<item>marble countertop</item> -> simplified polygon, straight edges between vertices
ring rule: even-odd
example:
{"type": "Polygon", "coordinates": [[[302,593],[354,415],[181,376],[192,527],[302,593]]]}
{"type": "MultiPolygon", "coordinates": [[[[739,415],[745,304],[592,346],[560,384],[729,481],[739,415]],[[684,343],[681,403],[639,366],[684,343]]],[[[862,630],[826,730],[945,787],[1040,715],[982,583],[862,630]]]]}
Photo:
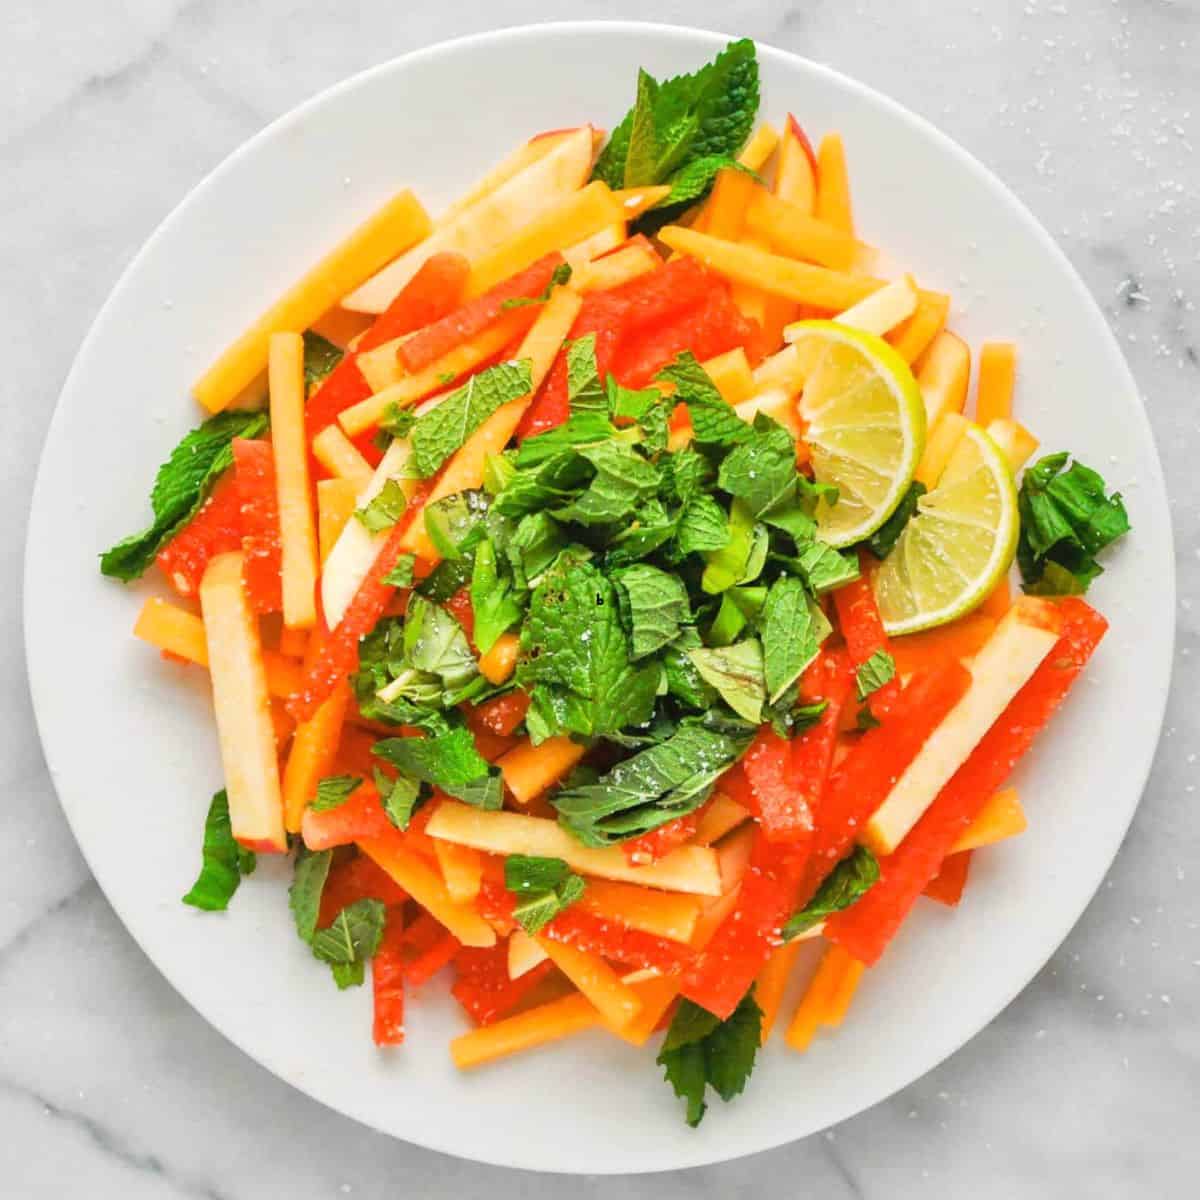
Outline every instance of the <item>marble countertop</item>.
{"type": "MultiPolygon", "coordinates": [[[[37,742],[24,674],[19,585],[28,497],[45,428],[76,347],[120,271],[163,215],[228,152],[275,117],[336,80],[408,50],[471,31],[553,17],[620,17],[634,10],[604,1],[413,5],[128,0],[99,7],[76,0],[10,0],[0,55],[0,354],[7,381],[0,455],[4,520],[0,548],[0,762],[5,814],[0,830],[0,1189],[17,1200],[290,1197],[559,1196],[563,1180],[478,1167],[387,1139],[323,1109],[246,1059],[186,1006],[122,929],[89,875],[57,805],[37,742]]],[[[1054,960],[987,1031],[907,1091],[824,1134],[746,1161],[663,1177],[572,1181],[577,1195],[685,1197],[803,1193],[823,1197],[1111,1198],[1187,1194],[1200,1167],[1200,820],[1196,807],[1200,666],[1200,485],[1192,461],[1200,449],[1200,329],[1193,304],[1200,293],[1200,168],[1196,156],[1200,1],[1185,0],[962,0],[932,21],[917,14],[932,6],[891,0],[700,3],[639,4],[637,17],[733,29],[839,67],[932,119],[1004,178],[1059,240],[1108,316],[1144,393],[1172,491],[1180,592],[1178,656],[1166,730],[1140,812],[1106,884],[1054,960]]]]}

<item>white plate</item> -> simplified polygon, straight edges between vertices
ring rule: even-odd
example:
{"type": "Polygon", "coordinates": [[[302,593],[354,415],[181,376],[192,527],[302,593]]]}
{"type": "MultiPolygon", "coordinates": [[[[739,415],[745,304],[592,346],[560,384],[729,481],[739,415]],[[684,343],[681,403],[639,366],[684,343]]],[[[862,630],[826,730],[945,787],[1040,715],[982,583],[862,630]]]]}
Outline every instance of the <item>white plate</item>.
{"type": "Polygon", "coordinates": [[[387,64],[329,90],[252,139],[203,182],[156,231],[116,287],[79,352],[52,423],[35,491],[25,576],[28,656],[39,727],[62,804],[95,876],[128,929],[176,988],[218,1029],[271,1071],[335,1109],[404,1139],[467,1158],[520,1167],[583,1173],[647,1171],[703,1164],[775,1146],[847,1118],[914,1080],[984,1027],[1032,977],[1075,923],[1111,862],[1138,802],[1161,724],[1173,638],[1174,590],[1169,517],[1160,467],[1133,380],[1091,297],[1045,232],[997,180],[930,126],[867,88],[792,55],[762,46],[763,115],[779,123],[790,108],[810,130],[844,132],[861,233],[931,284],[955,293],[954,327],[971,339],[1014,335],[1020,342],[1019,414],[1049,449],[1070,448],[1126,489],[1134,528],[1092,596],[1114,625],[1095,662],[1018,779],[1033,825],[1026,837],[977,857],[967,902],[955,913],[925,903],[862,989],[844,1029],[799,1057],[773,1042],[741,1099],[715,1104],[699,1131],[689,1130],[648,1049],[638,1051],[597,1033],[464,1077],[452,1069],[445,1044],[465,1023],[438,982],[411,1004],[408,1042],[400,1052],[377,1053],[370,1040],[370,988],[340,995],[292,932],[282,864],[266,862],[223,917],[197,913],[178,903],[198,867],[202,818],[221,777],[203,673],[167,663],[129,634],[143,592],[100,579],[95,554],[142,523],[152,471],[197,415],[187,388],[213,355],[330,243],[402,184],[411,184],[434,210],[520,139],[538,130],[592,120],[611,126],[631,102],[638,64],[661,76],[695,68],[723,43],[714,33],[637,24],[564,24],[516,29],[441,45],[387,64]]]}

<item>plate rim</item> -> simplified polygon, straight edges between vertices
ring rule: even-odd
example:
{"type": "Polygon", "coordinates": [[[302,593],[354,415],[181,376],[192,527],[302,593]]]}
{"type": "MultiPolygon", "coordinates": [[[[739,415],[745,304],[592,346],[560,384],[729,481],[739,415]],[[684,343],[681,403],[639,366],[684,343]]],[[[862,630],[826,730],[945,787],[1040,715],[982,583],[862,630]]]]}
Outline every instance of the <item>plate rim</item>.
{"type": "MultiPolygon", "coordinates": [[[[47,450],[64,419],[64,397],[77,386],[76,376],[118,295],[143,262],[203,192],[265,142],[302,123],[310,111],[380,75],[482,43],[494,45],[514,40],[560,36],[579,37],[594,32],[689,38],[711,46],[737,37],[714,29],[668,22],[588,19],[529,23],[477,32],[415,48],[332,83],[274,119],[236,147],[188,190],[151,232],[119,274],[91,320],[57,396],[41,448],[28,513],[22,568],[22,625],[26,673],[39,741],[44,751],[47,741],[46,707],[38,681],[31,601],[31,582],[37,549],[32,533],[47,483],[47,450]]],[[[1177,632],[1177,574],[1174,554],[1167,556],[1168,629],[1160,644],[1165,663],[1153,664],[1164,675],[1153,723],[1156,734],[1129,774],[1140,782],[1102,855],[1096,854],[1079,902],[1068,906],[1030,954],[1033,970],[1018,972],[1011,987],[997,989],[998,998],[972,1032],[936,1048],[934,1059],[912,1076],[907,1068],[883,1077],[869,1102],[843,1102],[832,1107],[825,1129],[871,1109],[922,1078],[987,1029],[1042,970],[1088,909],[1121,848],[1142,799],[1161,740],[1172,680],[1177,632]]],[[[1169,500],[1162,462],[1140,388],[1098,302],[1060,246],[1024,202],[998,175],[931,121],[882,92],[835,68],[753,37],[760,54],[789,61],[854,93],[885,111],[890,118],[914,127],[1000,198],[1062,272],[1084,310],[1104,333],[1120,365],[1119,390],[1135,398],[1134,410],[1153,453],[1148,491],[1162,494],[1166,541],[1175,544],[1169,500]]],[[[115,903],[77,833],[69,806],[60,795],[56,773],[45,758],[57,800],[88,868],[114,912],[139,948],[182,999],[218,1033],[258,1065],[324,1107],[397,1140],[476,1163],[553,1174],[629,1175],[646,1174],[717,1164],[791,1144],[818,1131],[795,1138],[773,1134],[742,1147],[722,1148],[717,1137],[696,1142],[696,1152],[658,1165],[627,1170],[618,1165],[588,1163],[587,1170],[543,1165],[519,1152],[502,1157],[488,1152],[467,1154],[449,1138],[401,1136],[365,1115],[338,1107],[314,1094],[297,1074],[245,1045],[245,1038],[222,1027],[191,999],[174,975],[137,936],[121,905],[115,903]]]]}

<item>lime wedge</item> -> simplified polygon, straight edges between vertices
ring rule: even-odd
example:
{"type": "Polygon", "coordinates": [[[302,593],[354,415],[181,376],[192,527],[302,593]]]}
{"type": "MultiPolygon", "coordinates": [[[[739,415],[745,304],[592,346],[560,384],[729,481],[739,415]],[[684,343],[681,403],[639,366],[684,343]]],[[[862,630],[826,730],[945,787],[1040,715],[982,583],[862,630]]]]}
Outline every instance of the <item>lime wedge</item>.
{"type": "Polygon", "coordinates": [[[906,362],[882,338],[827,321],[805,321],[795,342],[799,354],[808,365],[801,403],[815,479],[838,487],[837,503],[819,502],[816,514],[821,539],[836,547],[846,547],[869,536],[885,522],[905,494],[923,452],[925,436],[924,404],[917,384],[906,362]]]}
{"type": "Polygon", "coordinates": [[[890,635],[900,635],[942,624],[959,617],[982,601],[1012,564],[1018,537],[1019,523],[1016,490],[1011,469],[1001,450],[979,426],[969,425],[934,488],[919,500],[917,514],[908,522],[894,548],[874,577],[874,589],[885,628],[890,635]]]}

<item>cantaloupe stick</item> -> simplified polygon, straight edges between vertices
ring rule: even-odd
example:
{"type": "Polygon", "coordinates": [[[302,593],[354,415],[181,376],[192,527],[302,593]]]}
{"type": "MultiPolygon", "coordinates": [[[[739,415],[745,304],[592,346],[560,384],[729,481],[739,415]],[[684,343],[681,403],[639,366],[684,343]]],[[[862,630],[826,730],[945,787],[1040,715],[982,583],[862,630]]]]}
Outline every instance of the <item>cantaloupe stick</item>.
{"type": "Polygon", "coordinates": [[[946,658],[973,658],[995,631],[996,621],[989,616],[975,613],[940,627],[894,639],[889,648],[899,675],[910,675],[922,668],[931,666],[946,658]]]}
{"type": "Polygon", "coordinates": [[[309,632],[305,630],[293,630],[282,627],[279,635],[278,652],[286,658],[301,659],[305,656],[309,640],[309,632]]]}
{"type": "Polygon", "coordinates": [[[985,427],[994,420],[1011,418],[1016,365],[1016,346],[1010,342],[986,342],[981,346],[976,396],[976,422],[985,427]]]}
{"type": "Polygon", "coordinates": [[[752,176],[733,167],[718,171],[714,185],[705,206],[705,220],[704,231],[710,236],[730,241],[739,241],[744,228],[752,198],[763,189],[752,176]]]}
{"type": "Polygon", "coordinates": [[[478,1027],[450,1041],[451,1058],[459,1070],[471,1069],[572,1035],[601,1024],[600,1014],[584,995],[577,992],[486,1026],[478,1027]]]}
{"type": "Polygon", "coordinates": [[[454,902],[464,904],[472,904],[479,893],[482,881],[483,861],[481,854],[472,848],[445,841],[434,841],[434,850],[447,892],[454,902]]]}
{"type": "MultiPolygon", "coordinates": [[[[424,241],[383,268],[342,300],[343,307],[358,311],[382,313],[427,259],[439,251],[457,251],[474,264],[522,229],[556,207],[582,187],[592,166],[592,129],[585,127],[573,131],[540,160],[533,162],[432,232],[424,241]]],[[[600,224],[564,239],[557,248],[573,243],[598,228],[600,224]]],[[[515,272],[519,267],[498,276],[497,280],[515,272]]]]}
{"type": "Polygon", "coordinates": [[[770,389],[759,392],[733,406],[739,418],[748,423],[752,423],[756,415],[763,413],[784,427],[796,439],[800,439],[803,431],[796,403],[792,395],[784,389],[770,389]]]}
{"type": "Polygon", "coordinates": [[[361,851],[366,854],[439,922],[465,945],[486,948],[495,944],[496,933],[472,907],[452,900],[444,883],[435,870],[393,838],[363,839],[357,843],[361,851]]]}
{"type": "Polygon", "coordinates": [[[542,962],[546,961],[547,955],[538,943],[522,929],[518,927],[509,935],[507,959],[508,973],[510,979],[517,979],[542,962]]]}
{"type": "Polygon", "coordinates": [[[862,829],[861,841],[878,855],[892,854],[1018,691],[1023,687],[1058,641],[1062,618],[1055,604],[1027,595],[1014,604],[972,662],[970,686],[921,747],[862,829]]]}
{"type": "Polygon", "coordinates": [[[314,797],[320,779],[331,773],[351,697],[349,685],[343,682],[308,720],[299,723],[294,733],[291,747],[284,767],[282,785],[285,827],[289,833],[299,833],[304,810],[314,797]]]}
{"type": "Polygon", "coordinates": [[[817,152],[817,186],[815,202],[815,216],[849,235],[854,235],[854,224],[849,180],[844,146],[840,133],[828,133],[820,142],[817,152]]]}
{"type": "Polygon", "coordinates": [[[962,413],[965,406],[970,375],[970,351],[966,343],[950,331],[943,331],[934,338],[917,368],[916,375],[925,405],[927,429],[931,431],[945,413],[962,413]]]}
{"type": "Polygon", "coordinates": [[[750,171],[760,173],[779,144],[779,133],[770,122],[763,122],[754,132],[737,158],[738,163],[750,171]]]}
{"type": "MultiPolygon", "coordinates": [[[[763,238],[776,250],[789,256],[843,271],[864,265],[874,253],[852,236],[835,228],[761,188],[756,188],[745,212],[745,227],[763,238]]],[[[711,226],[707,231],[719,236],[711,226]]]]}
{"type": "Polygon", "coordinates": [[[574,245],[565,248],[562,252],[564,258],[574,271],[579,270],[598,257],[613,251],[627,240],[627,230],[624,221],[618,221],[605,226],[574,245]]]}
{"type": "Polygon", "coordinates": [[[789,114],[779,148],[774,190],[780,198],[794,205],[807,214],[812,215],[815,207],[816,191],[816,166],[815,155],[808,138],[794,116],[789,114]]]}
{"type": "Polygon", "coordinates": [[[286,843],[275,739],[256,614],[251,610],[242,582],[243,554],[235,552],[215,556],[209,563],[199,586],[199,596],[205,628],[215,714],[233,836],[248,848],[268,852],[286,850],[286,843]]]}
{"type": "Polygon", "coordinates": [[[1005,418],[997,418],[988,423],[986,431],[1004,453],[1015,475],[1038,448],[1040,442],[1029,430],[1014,420],[1005,418]]]}
{"type": "Polygon", "coordinates": [[[330,424],[312,440],[313,457],[334,477],[350,482],[357,491],[368,485],[374,470],[361,453],[336,424],[330,424]]]}
{"type": "Polygon", "coordinates": [[[553,820],[507,811],[483,811],[449,800],[442,802],[427,825],[428,835],[470,846],[487,853],[504,855],[519,853],[536,856],[562,858],[578,873],[679,892],[701,895],[718,895],[722,890],[716,855],[708,848],[686,846],[676,850],[656,862],[643,866],[631,866],[620,847],[587,848],[553,820]]]}
{"type": "Polygon", "coordinates": [[[771,1035],[779,1013],[785,991],[801,945],[798,941],[791,941],[776,948],[760,971],[755,984],[754,998],[762,1012],[761,1043],[765,1045],[771,1035]]]}
{"type": "MultiPolygon", "coordinates": [[[[783,330],[796,318],[798,307],[791,301],[735,281],[730,287],[732,300],[745,317],[756,322],[761,330],[761,345],[764,351],[773,351],[783,344],[783,330]]],[[[768,241],[744,228],[740,241],[757,249],[770,250],[768,241]]]]}
{"type": "MultiPolygon", "coordinates": [[[[910,275],[894,281],[836,317],[838,322],[881,337],[915,312],[918,302],[918,292],[910,275]]],[[[785,337],[803,335],[803,326],[794,325],[785,330],[785,337]]]]}
{"type": "Polygon", "coordinates": [[[692,256],[727,278],[830,312],[838,312],[848,308],[884,286],[884,281],[837,271],[766,252],[744,244],[725,241],[676,225],[663,227],[659,234],[660,241],[674,249],[692,256]]]}
{"type": "Polygon", "coordinates": [[[620,206],[627,221],[632,221],[657,204],[671,192],[670,185],[650,185],[641,187],[613,190],[614,198],[620,206]]]}
{"type": "MultiPolygon", "coordinates": [[[[207,668],[209,661],[203,618],[156,597],[148,597],[144,603],[133,630],[135,636],[159,649],[207,668]]],[[[263,648],[262,655],[268,694],[285,700],[299,689],[302,677],[298,664],[278,652],[263,648]]]]}
{"type": "Polygon", "coordinates": [[[640,1000],[601,956],[537,935],[534,939],[549,958],[600,1013],[605,1025],[616,1031],[629,1024],[641,1008],[640,1000]]]}
{"type": "Polygon", "coordinates": [[[581,909],[656,936],[682,942],[689,942],[694,933],[702,905],[698,897],[601,879],[590,880],[579,902],[581,909]]]}
{"type": "Polygon", "coordinates": [[[406,190],[397,194],[346,238],[254,322],[216,361],[194,385],[192,394],[208,412],[220,412],[247,389],[267,367],[269,338],[274,332],[307,329],[349,291],[390,260],[426,236],[430,228],[429,218],[411,191],[406,190]]]}
{"type": "Polygon", "coordinates": [[[1020,802],[1017,789],[1009,787],[994,793],[950,850],[951,854],[983,847],[1017,835],[1027,830],[1028,822],[1020,802]]]}
{"type": "Polygon", "coordinates": [[[351,517],[356,507],[357,490],[354,484],[345,479],[324,479],[316,483],[318,521],[318,541],[321,561],[323,565],[351,517]]]}
{"type": "Polygon", "coordinates": [[[358,354],[354,362],[373,392],[378,392],[396,383],[405,376],[406,370],[398,355],[399,348],[411,335],[407,334],[388,340],[358,354]]]}
{"type": "Polygon", "coordinates": [[[939,418],[928,434],[925,448],[915,474],[916,480],[924,484],[927,490],[933,489],[970,424],[959,412],[947,411],[939,418]]]}
{"type": "Polygon", "coordinates": [[[906,362],[913,364],[924,354],[938,334],[942,332],[949,315],[950,297],[943,293],[927,292],[922,294],[916,311],[904,322],[889,332],[887,339],[906,362]]]}
{"type": "Polygon", "coordinates": [[[736,404],[754,394],[756,390],[753,375],[745,351],[741,346],[704,361],[701,366],[726,401],[731,404],[736,404]]]}
{"type": "Polygon", "coordinates": [[[583,756],[586,748],[566,737],[549,738],[536,746],[527,740],[501,757],[498,762],[506,786],[519,804],[527,804],[548,788],[562,780],[583,756]]]}
{"type": "Polygon", "coordinates": [[[829,1004],[838,987],[846,956],[834,953],[835,947],[831,945],[825,952],[803,996],[796,1009],[785,1033],[785,1040],[791,1048],[801,1053],[807,1050],[828,1009],[829,1004]]]}
{"type": "Polygon", "coordinates": [[[527,315],[519,309],[509,313],[474,337],[458,346],[427,367],[410,375],[400,374],[393,343],[385,343],[378,351],[392,346],[391,355],[395,362],[395,381],[384,384],[384,372],[371,368],[371,374],[364,373],[374,390],[373,395],[346,409],[338,417],[339,424],[349,436],[355,437],[375,426],[391,404],[405,408],[434,393],[454,386],[457,381],[500,353],[528,323],[527,315]]]}
{"type": "Polygon", "coordinates": [[[299,333],[282,332],[271,334],[269,346],[269,386],[272,447],[275,471],[281,547],[281,575],[284,625],[289,628],[311,629],[316,621],[316,589],[318,570],[316,534],[305,427],[304,354],[303,340],[299,333]]]}
{"type": "Polygon", "coordinates": [[[619,286],[660,266],[662,261],[653,250],[640,242],[634,243],[603,257],[585,264],[574,273],[570,282],[571,289],[581,293],[604,290],[619,286]]]}
{"type": "Polygon", "coordinates": [[[763,359],[753,371],[754,391],[781,390],[792,396],[798,395],[802,389],[809,370],[809,365],[799,346],[792,344],[763,359]]]}
{"type": "Polygon", "coordinates": [[[634,1046],[643,1046],[659,1027],[667,1011],[679,994],[679,976],[663,976],[632,981],[630,976],[623,976],[642,1006],[637,1015],[624,1027],[615,1031],[622,1040],[634,1046]]]}
{"type": "Polygon", "coordinates": [[[569,196],[534,221],[525,225],[507,241],[485,256],[474,259],[466,290],[467,298],[477,296],[551,252],[573,245],[608,225],[623,220],[622,209],[605,183],[596,181],[569,196]]]}
{"type": "Polygon", "coordinates": [[[519,655],[520,643],[519,636],[511,632],[507,632],[500,635],[487,652],[480,656],[478,665],[480,673],[494,686],[499,686],[508,680],[514,672],[519,655]]]}
{"type": "Polygon", "coordinates": [[[435,228],[450,224],[454,219],[505,184],[527,167],[542,159],[577,130],[565,129],[537,136],[521,144],[487,172],[439,214],[434,223],[435,228]]]}
{"type": "Polygon", "coordinates": [[[750,817],[750,812],[723,793],[717,792],[702,813],[693,842],[698,845],[710,845],[718,841],[750,817]]]}
{"type": "Polygon", "coordinates": [[[285,705],[279,701],[272,701],[270,708],[270,713],[277,754],[293,734],[296,723],[287,710],[285,705]]]}
{"type": "MultiPolygon", "coordinates": [[[[840,969],[836,985],[828,998],[821,1024],[829,1028],[837,1028],[842,1024],[864,973],[866,965],[843,951],[844,959],[839,965],[840,969]]],[[[840,950],[839,946],[835,945],[829,950],[830,954],[840,950]]]]}
{"type": "Polygon", "coordinates": [[[326,339],[339,348],[345,350],[354,342],[373,324],[374,318],[367,314],[355,313],[335,305],[310,325],[310,331],[326,339]]]}
{"type": "MultiPolygon", "coordinates": [[[[515,432],[529,404],[547,375],[581,307],[582,300],[574,291],[557,287],[523,338],[514,358],[530,362],[531,389],[525,396],[508,402],[490,416],[453,455],[441,472],[426,502],[427,507],[442,498],[482,486],[485,464],[489,456],[500,453],[515,432]]],[[[403,548],[433,563],[440,557],[430,540],[423,521],[414,521],[402,541],[403,548]]]]}

